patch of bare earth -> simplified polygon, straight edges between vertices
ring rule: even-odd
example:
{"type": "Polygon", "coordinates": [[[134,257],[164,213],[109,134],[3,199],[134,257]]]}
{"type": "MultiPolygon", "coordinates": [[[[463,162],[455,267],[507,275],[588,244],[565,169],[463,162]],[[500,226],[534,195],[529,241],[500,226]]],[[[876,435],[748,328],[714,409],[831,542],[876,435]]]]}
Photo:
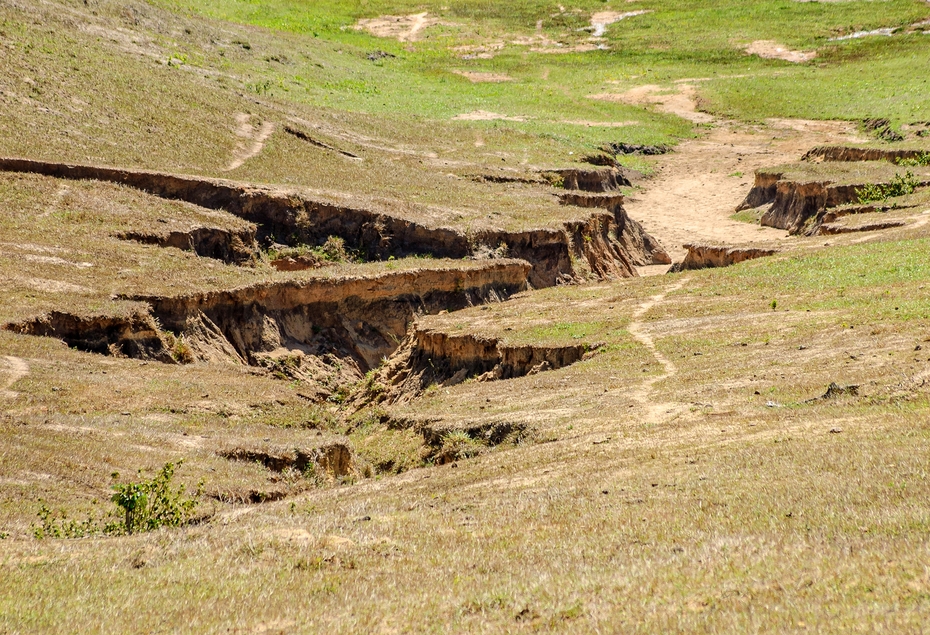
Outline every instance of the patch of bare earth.
{"type": "MultiPolygon", "coordinates": [[[[731,219],[732,214],[750,186],[755,169],[796,160],[812,147],[827,143],[853,143],[861,140],[852,124],[841,122],[771,119],[762,126],[748,126],[720,119],[697,110],[695,88],[689,84],[680,83],[677,92],[663,92],[659,86],[651,85],[637,87],[618,94],[591,95],[596,98],[637,105],[654,104],[660,111],[715,125],[700,138],[680,144],[675,151],[657,160],[657,171],[640,192],[627,199],[625,206],[632,218],[642,223],[647,231],[658,239],[676,262],[685,256],[684,244],[697,241],[710,241],[728,244],[785,241],[784,232],[731,219]]],[[[659,272],[645,269],[640,273],[659,272]]]]}
{"type": "Polygon", "coordinates": [[[233,152],[231,161],[226,170],[231,171],[236,169],[261,152],[265,143],[274,131],[274,123],[266,120],[257,126],[252,124],[252,114],[239,113],[235,116],[236,124],[235,133],[240,139],[233,152]]]}
{"type": "Polygon", "coordinates": [[[817,51],[800,51],[792,50],[774,41],[768,40],[759,40],[751,43],[745,50],[748,55],[755,55],[767,59],[778,59],[794,63],[802,63],[810,61],[817,57],[817,51]]]}
{"type": "Polygon", "coordinates": [[[473,83],[498,83],[514,81],[511,77],[505,74],[486,72],[477,72],[471,71],[453,70],[452,72],[467,79],[473,83]]]}
{"type": "Polygon", "coordinates": [[[425,29],[442,23],[438,18],[430,17],[426,11],[422,13],[403,16],[384,16],[376,18],[359,20],[354,28],[358,30],[364,30],[378,37],[396,39],[402,42],[412,42],[418,40],[425,29]]]}
{"type": "Polygon", "coordinates": [[[478,110],[468,113],[463,113],[452,118],[453,120],[462,121],[492,121],[496,120],[511,121],[526,121],[525,117],[513,116],[509,116],[482,110],[478,110]]]}

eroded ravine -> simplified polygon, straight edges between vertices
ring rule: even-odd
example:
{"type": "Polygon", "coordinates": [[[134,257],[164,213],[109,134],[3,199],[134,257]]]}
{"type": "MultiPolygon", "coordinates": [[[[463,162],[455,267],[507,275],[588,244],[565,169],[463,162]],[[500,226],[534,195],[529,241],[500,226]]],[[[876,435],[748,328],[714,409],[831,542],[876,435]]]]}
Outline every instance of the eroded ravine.
{"type": "Polygon", "coordinates": [[[349,197],[341,201],[336,194],[315,196],[303,191],[253,185],[225,180],[138,170],[6,158],[0,160],[0,170],[40,174],[65,179],[89,179],[123,184],[163,198],[181,200],[206,208],[224,210],[256,225],[258,242],[287,244],[320,245],[333,236],[343,239],[347,246],[364,254],[369,260],[384,260],[414,255],[456,259],[505,251],[510,257],[522,259],[532,264],[529,281],[534,288],[546,287],[592,274],[601,277],[635,277],[639,266],[670,263],[669,257],[658,241],[646,233],[640,224],[631,219],[620,202],[609,200],[585,220],[565,222],[557,226],[513,231],[486,228],[469,231],[450,227],[429,225],[394,214],[373,204],[363,205],[349,197]],[[578,263],[585,263],[587,271],[577,270],[578,263]]]}
{"type": "Polygon", "coordinates": [[[476,304],[499,301],[527,288],[530,265],[519,260],[497,260],[478,265],[388,272],[373,276],[299,280],[265,283],[234,289],[176,296],[129,296],[122,299],[148,308],[121,315],[82,316],[58,311],[3,327],[22,334],[55,337],[80,350],[174,363],[196,362],[244,364],[263,367],[280,375],[310,381],[323,399],[343,385],[355,381],[395,351],[417,315],[459,309],[476,304]]]}
{"type": "MultiPolygon", "coordinates": [[[[861,141],[852,123],[840,122],[770,119],[757,127],[711,117],[709,121],[713,127],[696,139],[682,142],[657,162],[656,174],[643,185],[643,189],[626,200],[625,207],[629,214],[662,243],[677,263],[685,257],[684,244],[691,243],[744,244],[757,242],[776,243],[786,240],[784,231],[732,219],[734,211],[750,187],[755,170],[795,160],[816,146],[861,141]]],[[[687,108],[694,112],[694,93],[683,89],[680,94],[688,98],[687,108]]]]}

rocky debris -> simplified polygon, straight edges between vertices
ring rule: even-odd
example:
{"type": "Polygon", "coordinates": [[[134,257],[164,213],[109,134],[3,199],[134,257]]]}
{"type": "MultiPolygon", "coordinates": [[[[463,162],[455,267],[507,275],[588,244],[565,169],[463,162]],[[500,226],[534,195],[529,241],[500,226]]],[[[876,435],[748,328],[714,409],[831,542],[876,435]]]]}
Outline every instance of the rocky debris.
{"type": "Polygon", "coordinates": [[[805,153],[801,160],[810,162],[821,161],[852,162],[877,161],[881,160],[896,163],[902,160],[916,159],[926,154],[928,150],[898,149],[863,148],[840,146],[819,146],[805,153]]]}
{"type": "Polygon", "coordinates": [[[707,268],[725,267],[748,260],[770,256],[776,254],[779,250],[774,248],[754,247],[747,246],[739,247],[731,247],[723,245],[695,244],[686,244],[687,253],[683,261],[674,265],[671,269],[670,273],[707,268]]]}
{"type": "Polygon", "coordinates": [[[582,360],[599,347],[581,344],[561,346],[526,345],[508,345],[495,338],[484,338],[473,334],[457,335],[426,328],[415,327],[392,357],[382,367],[361,394],[353,400],[356,408],[373,403],[395,404],[408,402],[420,395],[431,385],[454,386],[467,380],[488,381],[504,380],[561,368],[582,360]]]}
{"type": "Polygon", "coordinates": [[[139,231],[129,231],[118,233],[117,237],[124,240],[130,240],[162,247],[171,247],[186,251],[193,251],[199,256],[220,260],[228,264],[246,264],[254,262],[258,256],[258,246],[256,240],[256,228],[254,225],[249,228],[236,232],[221,228],[211,227],[196,227],[186,231],[147,232],[139,231]]]}
{"type": "MultiPolygon", "coordinates": [[[[223,209],[257,225],[257,240],[267,243],[321,245],[335,236],[343,239],[348,248],[378,260],[419,254],[451,258],[463,258],[483,249],[495,253],[505,244],[510,255],[527,261],[533,266],[528,282],[536,288],[551,286],[561,281],[577,279],[585,272],[574,271],[573,261],[588,261],[592,272],[608,277],[635,277],[635,266],[670,262],[663,248],[618,206],[610,212],[594,214],[586,221],[566,222],[561,228],[535,229],[514,232],[490,229],[467,232],[445,227],[430,227],[414,221],[350,204],[338,204],[323,198],[313,198],[302,192],[248,185],[225,180],[173,175],[155,172],[53,163],[18,159],[0,159],[0,170],[37,173],[60,178],[100,180],[124,184],[164,198],[184,200],[210,209],[223,209]]],[[[553,178],[568,178],[567,186],[586,191],[608,191],[618,189],[617,170],[605,168],[599,170],[572,169],[552,172],[553,178]]]]}
{"type": "Polygon", "coordinates": [[[219,455],[230,460],[260,463],[272,471],[279,472],[294,470],[302,474],[318,470],[336,478],[346,476],[355,471],[356,463],[354,453],[347,439],[339,439],[311,448],[249,448],[237,447],[218,452],[219,455]]]}
{"type": "Polygon", "coordinates": [[[590,192],[607,192],[616,190],[623,186],[630,186],[631,184],[618,169],[611,167],[603,167],[598,169],[566,168],[544,170],[544,175],[548,176],[561,183],[563,188],[569,190],[580,190],[590,192]]]}

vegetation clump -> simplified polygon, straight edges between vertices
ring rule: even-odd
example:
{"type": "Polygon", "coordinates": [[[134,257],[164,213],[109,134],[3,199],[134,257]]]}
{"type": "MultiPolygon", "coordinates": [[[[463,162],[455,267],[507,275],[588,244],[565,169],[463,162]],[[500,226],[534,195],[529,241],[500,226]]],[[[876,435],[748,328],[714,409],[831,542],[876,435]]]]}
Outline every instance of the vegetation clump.
{"type": "Polygon", "coordinates": [[[908,170],[904,175],[896,174],[889,184],[868,184],[856,190],[858,201],[861,204],[878,201],[886,201],[890,198],[909,195],[921,184],[911,170],[908,170]]]}
{"type": "Polygon", "coordinates": [[[897,164],[906,167],[921,167],[930,166],[930,152],[922,152],[915,157],[905,158],[898,159],[897,164]]]}
{"type": "MultiPolygon", "coordinates": [[[[192,497],[188,497],[187,488],[182,485],[175,488],[172,483],[176,469],[182,465],[183,461],[166,463],[152,479],[114,485],[111,501],[117,506],[102,522],[90,517],[82,521],[68,519],[64,513],[57,515],[44,503],[38,513],[40,524],[32,529],[36,538],[77,538],[102,533],[112,535],[127,535],[154,530],[164,527],[179,527],[192,519],[198,503],[197,498],[203,493],[203,482],[199,483],[192,497]]],[[[114,479],[119,477],[119,473],[113,473],[114,479]]]]}

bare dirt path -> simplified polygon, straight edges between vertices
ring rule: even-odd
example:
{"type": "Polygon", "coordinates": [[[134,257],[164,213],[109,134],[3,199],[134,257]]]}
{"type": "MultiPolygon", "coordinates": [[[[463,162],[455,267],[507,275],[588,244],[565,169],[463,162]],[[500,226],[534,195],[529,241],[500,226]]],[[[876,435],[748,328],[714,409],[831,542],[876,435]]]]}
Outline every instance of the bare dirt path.
{"type": "Polygon", "coordinates": [[[630,396],[648,410],[647,419],[653,422],[660,420],[662,414],[670,409],[675,411],[677,404],[660,403],[651,398],[655,384],[662,380],[670,378],[676,375],[678,370],[675,364],[658,349],[649,330],[642,321],[643,316],[651,309],[664,300],[667,295],[684,287],[688,282],[690,278],[683,278],[662,292],[641,303],[633,313],[631,321],[627,329],[632,336],[650,351],[655,359],[663,367],[663,373],[649,376],[630,396]]]}
{"type": "MultiPolygon", "coordinates": [[[[700,138],[682,143],[673,152],[657,160],[657,174],[643,186],[643,190],[631,196],[625,205],[627,211],[661,242],[676,262],[684,257],[683,245],[692,242],[717,242],[727,244],[741,244],[753,242],[779,242],[788,240],[785,232],[731,219],[732,214],[752,186],[754,170],[760,168],[797,160],[808,150],[821,144],[861,142],[853,125],[847,122],[789,120],[772,119],[761,125],[752,126],[715,118],[696,110],[694,84],[702,80],[678,83],[678,92],[661,94],[657,86],[636,87],[623,93],[592,95],[590,98],[651,106],[661,111],[710,125],[710,129],[700,138]]],[[[658,273],[645,268],[641,273],[658,273]]]]}
{"type": "Polygon", "coordinates": [[[236,115],[236,135],[241,138],[233,152],[232,160],[226,171],[234,170],[242,165],[248,160],[258,155],[262,150],[265,143],[274,131],[274,123],[270,121],[265,121],[257,128],[251,124],[252,115],[241,113],[236,115]]]}
{"type": "Polygon", "coordinates": [[[0,365],[0,398],[15,398],[19,394],[8,389],[19,380],[28,375],[29,371],[29,367],[25,360],[12,356],[4,356],[0,365]]]}

